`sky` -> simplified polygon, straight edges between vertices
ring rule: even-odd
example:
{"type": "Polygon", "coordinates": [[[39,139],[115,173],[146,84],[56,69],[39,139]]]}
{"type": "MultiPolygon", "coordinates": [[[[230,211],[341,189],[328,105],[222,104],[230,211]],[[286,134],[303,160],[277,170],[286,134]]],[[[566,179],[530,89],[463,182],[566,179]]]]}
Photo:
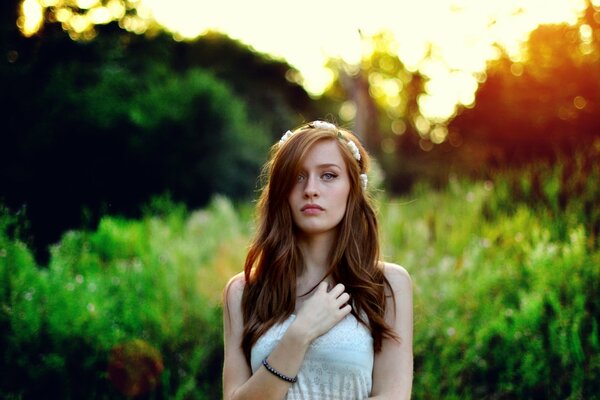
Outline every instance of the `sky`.
{"type": "MultiPolygon", "coordinates": [[[[219,31],[267,55],[287,62],[300,72],[305,89],[313,96],[319,96],[333,80],[333,73],[324,66],[329,58],[341,58],[350,64],[357,64],[360,58],[370,54],[367,37],[383,31],[391,32],[397,44],[398,56],[409,70],[418,71],[429,79],[424,93],[418,100],[421,114],[433,122],[442,122],[452,117],[458,106],[473,106],[478,86],[485,74],[486,63],[499,55],[495,43],[503,46],[516,62],[520,59],[520,44],[526,40],[529,33],[541,24],[564,23],[575,23],[578,15],[585,7],[585,0],[371,0],[359,2],[350,0],[304,0],[300,1],[278,0],[221,0],[206,2],[195,0],[128,0],[135,3],[138,14],[155,20],[180,39],[193,39],[208,31],[219,31]]],[[[117,0],[73,0],[80,9],[89,11],[91,21],[79,16],[73,17],[64,9],[55,15],[58,21],[69,20],[73,28],[83,30],[91,23],[106,23],[125,12],[122,3],[117,0]]],[[[42,8],[58,5],[67,0],[24,0],[23,7],[26,18],[20,22],[26,32],[28,23],[33,33],[42,16],[42,8]]],[[[592,4],[600,8],[600,0],[592,0],[592,4]]]]}
{"type": "Polygon", "coordinates": [[[398,44],[399,57],[409,69],[418,70],[431,79],[425,96],[420,99],[420,108],[424,115],[434,119],[443,120],[451,116],[458,104],[473,105],[479,80],[488,60],[498,55],[492,43],[500,43],[518,61],[520,44],[538,24],[559,23],[575,23],[578,11],[584,4],[583,0],[373,0],[363,2],[354,2],[346,0],[306,0],[293,2],[286,0],[223,0],[207,3],[194,0],[141,0],[160,24],[183,38],[194,38],[209,30],[217,30],[262,52],[286,61],[299,70],[304,79],[304,87],[313,95],[320,95],[331,81],[333,74],[323,66],[329,57],[340,57],[353,65],[367,50],[360,34],[371,35],[384,30],[392,32],[398,44]],[[435,49],[434,57],[425,60],[425,53],[430,45],[435,49]]]}

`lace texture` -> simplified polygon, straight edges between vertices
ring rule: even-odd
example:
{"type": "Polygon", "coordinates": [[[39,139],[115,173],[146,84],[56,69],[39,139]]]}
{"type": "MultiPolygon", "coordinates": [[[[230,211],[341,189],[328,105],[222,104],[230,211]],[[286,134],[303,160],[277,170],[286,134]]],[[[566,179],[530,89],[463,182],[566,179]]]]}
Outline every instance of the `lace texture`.
{"type": "MultiPolygon", "coordinates": [[[[289,388],[286,400],[336,400],[365,399],[369,396],[372,385],[373,353],[373,342],[369,330],[357,321],[352,315],[348,315],[327,333],[313,341],[306,353],[304,361],[298,374],[298,381],[289,388]]],[[[251,363],[253,373],[261,367],[261,361],[271,353],[295,318],[293,314],[283,323],[274,326],[259,339],[253,348],[251,354],[251,363]]]]}

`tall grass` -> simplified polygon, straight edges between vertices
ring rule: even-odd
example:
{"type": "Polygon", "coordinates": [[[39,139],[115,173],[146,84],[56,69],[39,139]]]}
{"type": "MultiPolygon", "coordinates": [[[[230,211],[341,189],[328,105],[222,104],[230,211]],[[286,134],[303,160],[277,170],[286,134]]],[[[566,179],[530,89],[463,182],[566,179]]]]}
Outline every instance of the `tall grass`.
{"type": "MultiPolygon", "coordinates": [[[[30,253],[22,243],[7,236],[5,228],[0,234],[1,312],[4,373],[0,379],[1,391],[29,398],[52,393],[67,398],[120,398],[122,394],[141,394],[156,386],[152,398],[218,398],[219,392],[221,333],[220,293],[224,282],[241,266],[249,225],[240,219],[228,200],[216,197],[206,209],[190,213],[179,205],[160,215],[150,215],[139,221],[105,217],[94,232],[73,231],[65,234],[60,242],[52,248],[49,266],[36,266],[30,253]],[[115,350],[132,345],[139,351],[130,360],[115,360],[115,350]],[[137,377],[140,369],[147,372],[137,377]]],[[[9,217],[4,217],[5,227],[10,225],[9,217]]]]}
{"type": "MultiPolygon", "coordinates": [[[[599,166],[581,162],[581,169],[563,165],[533,167],[519,173],[505,172],[485,182],[467,182],[454,178],[443,192],[419,186],[406,198],[380,198],[379,209],[385,259],[404,265],[413,277],[415,301],[415,399],[600,399],[600,255],[598,240],[599,166]]],[[[14,233],[21,222],[4,209],[0,218],[0,344],[3,353],[0,392],[9,397],[118,398],[143,394],[147,398],[220,398],[220,378],[222,358],[221,291],[229,277],[241,270],[252,227],[250,204],[236,205],[218,196],[205,209],[191,211],[182,206],[158,200],[139,221],[105,216],[95,231],[68,231],[53,248],[48,266],[37,266],[30,252],[14,233]]]]}
{"type": "Polygon", "coordinates": [[[566,205],[561,213],[545,205],[529,204],[514,197],[510,207],[499,206],[497,185],[506,185],[505,181],[463,185],[454,181],[443,194],[420,189],[402,203],[390,202],[381,209],[385,217],[386,254],[393,260],[403,263],[412,274],[415,287],[415,398],[498,399],[510,398],[579,399],[600,398],[600,355],[598,322],[600,318],[600,256],[594,234],[586,229],[586,217],[574,215],[573,205],[566,205]]]}

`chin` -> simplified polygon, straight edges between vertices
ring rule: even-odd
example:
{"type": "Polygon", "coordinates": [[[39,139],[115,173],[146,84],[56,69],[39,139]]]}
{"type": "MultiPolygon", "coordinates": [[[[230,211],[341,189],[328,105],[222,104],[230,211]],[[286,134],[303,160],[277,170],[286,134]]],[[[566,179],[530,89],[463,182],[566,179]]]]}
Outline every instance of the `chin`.
{"type": "Polygon", "coordinates": [[[328,226],[326,227],[322,226],[298,226],[300,232],[305,235],[317,235],[326,233],[334,231],[335,227],[336,226],[328,226]]]}

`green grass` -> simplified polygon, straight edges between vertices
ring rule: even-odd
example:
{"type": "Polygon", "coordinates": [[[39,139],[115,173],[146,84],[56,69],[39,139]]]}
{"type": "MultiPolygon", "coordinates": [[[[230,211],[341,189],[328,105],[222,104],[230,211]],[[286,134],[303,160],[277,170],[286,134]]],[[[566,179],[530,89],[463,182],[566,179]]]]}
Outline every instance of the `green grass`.
{"type": "MultiPolygon", "coordinates": [[[[444,191],[434,191],[423,185],[404,198],[380,197],[379,209],[385,259],[404,265],[413,278],[415,305],[415,358],[414,399],[600,399],[600,255],[597,232],[600,192],[599,167],[587,164],[571,170],[561,164],[553,167],[539,166],[517,173],[506,172],[485,182],[469,182],[453,179],[444,191]]],[[[26,246],[12,233],[21,223],[4,209],[0,222],[0,346],[3,350],[0,392],[10,397],[25,398],[51,393],[67,398],[120,398],[136,384],[150,388],[148,398],[220,398],[221,348],[221,291],[230,276],[241,270],[252,229],[252,204],[233,205],[227,198],[217,197],[203,210],[190,210],[159,198],[139,221],[104,216],[95,232],[74,231],[66,233],[52,249],[49,266],[37,266],[26,246]],[[129,373],[117,379],[114,374],[116,364],[129,373]]]]}

